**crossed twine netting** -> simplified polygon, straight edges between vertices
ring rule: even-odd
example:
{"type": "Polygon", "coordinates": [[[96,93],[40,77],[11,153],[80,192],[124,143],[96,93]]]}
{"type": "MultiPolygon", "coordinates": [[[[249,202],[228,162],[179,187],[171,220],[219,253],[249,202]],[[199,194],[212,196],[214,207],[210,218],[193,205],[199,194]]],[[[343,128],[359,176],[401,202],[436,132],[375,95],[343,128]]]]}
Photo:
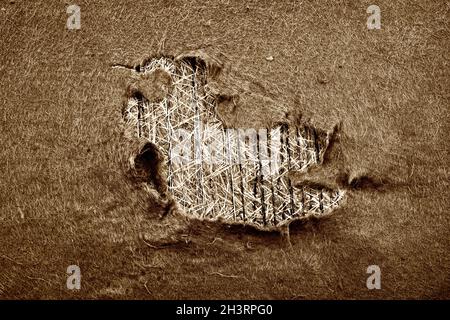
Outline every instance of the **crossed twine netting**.
{"type": "Polygon", "coordinates": [[[294,219],[311,215],[318,216],[326,215],[339,205],[344,193],[340,190],[316,189],[304,186],[294,187],[289,172],[306,170],[309,166],[318,163],[321,154],[326,146],[312,127],[283,125],[269,129],[226,129],[216,114],[216,99],[208,90],[205,67],[186,59],[178,60],[163,57],[153,59],[143,67],[142,73],[151,73],[160,68],[171,76],[173,87],[171,91],[161,102],[153,103],[144,98],[130,97],[125,110],[125,120],[129,126],[135,127],[136,136],[147,139],[158,147],[167,160],[167,173],[169,189],[184,213],[197,218],[223,221],[234,223],[250,224],[263,229],[269,229],[283,225],[294,219]]]}

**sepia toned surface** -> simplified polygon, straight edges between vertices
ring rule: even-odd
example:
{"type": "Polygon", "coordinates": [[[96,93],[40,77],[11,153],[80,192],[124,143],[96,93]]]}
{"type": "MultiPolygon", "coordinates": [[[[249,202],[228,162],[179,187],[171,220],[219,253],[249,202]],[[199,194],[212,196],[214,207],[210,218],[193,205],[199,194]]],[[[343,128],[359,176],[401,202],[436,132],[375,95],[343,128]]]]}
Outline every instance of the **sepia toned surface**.
{"type": "Polygon", "coordinates": [[[0,190],[0,297],[4,299],[40,298],[61,299],[102,298],[168,299],[172,298],[301,299],[448,298],[449,287],[448,142],[448,19],[449,7],[445,1],[378,1],[382,17],[380,30],[367,30],[367,1],[274,2],[270,1],[136,1],[131,5],[121,1],[77,1],[81,9],[81,29],[66,30],[66,1],[0,1],[0,88],[1,153],[0,190]],[[127,65],[131,68],[158,54],[174,55],[200,49],[224,62],[227,77],[210,84],[216,92],[227,98],[216,107],[224,123],[235,128],[269,127],[291,115],[327,133],[341,122],[340,152],[332,153],[322,169],[294,178],[299,181],[326,182],[346,189],[346,203],[327,218],[290,224],[290,247],[277,232],[258,231],[252,228],[191,219],[169,212],[129,171],[129,157],[137,155],[140,146],[131,144],[125,135],[122,107],[127,87],[135,80],[127,65]],[[71,291],[66,288],[67,267],[78,264],[82,275],[81,290],[71,291]],[[382,275],[382,290],[367,290],[367,266],[379,265],[382,275]]]}

